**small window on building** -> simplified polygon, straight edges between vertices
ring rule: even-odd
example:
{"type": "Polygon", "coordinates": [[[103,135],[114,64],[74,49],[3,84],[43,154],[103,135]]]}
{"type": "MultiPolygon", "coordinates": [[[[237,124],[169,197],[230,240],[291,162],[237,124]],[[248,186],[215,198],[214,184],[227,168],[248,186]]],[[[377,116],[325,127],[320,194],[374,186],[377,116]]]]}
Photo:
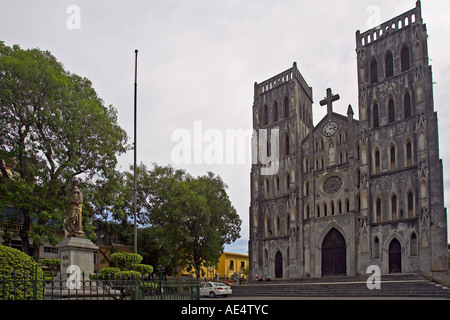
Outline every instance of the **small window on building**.
{"type": "Polygon", "coordinates": [[[410,118],[412,114],[411,107],[411,96],[409,92],[407,92],[404,97],[404,114],[405,118],[410,118]]]}
{"type": "Polygon", "coordinates": [[[379,109],[378,104],[375,104],[373,107],[373,126],[374,128],[378,128],[380,124],[379,121],[379,109]]]}
{"type": "Polygon", "coordinates": [[[371,80],[371,84],[374,84],[378,82],[378,67],[377,60],[375,59],[373,59],[371,63],[370,70],[371,80]]]}
{"type": "Polygon", "coordinates": [[[394,76],[394,68],[393,57],[392,53],[389,52],[386,56],[385,63],[385,74],[386,78],[390,78],[390,77],[394,76]]]}
{"type": "Polygon", "coordinates": [[[391,123],[395,122],[395,104],[393,99],[389,99],[388,106],[388,122],[391,123]]]}
{"type": "Polygon", "coordinates": [[[404,72],[410,70],[410,57],[409,48],[406,46],[405,45],[401,51],[401,68],[402,72],[404,72]]]}

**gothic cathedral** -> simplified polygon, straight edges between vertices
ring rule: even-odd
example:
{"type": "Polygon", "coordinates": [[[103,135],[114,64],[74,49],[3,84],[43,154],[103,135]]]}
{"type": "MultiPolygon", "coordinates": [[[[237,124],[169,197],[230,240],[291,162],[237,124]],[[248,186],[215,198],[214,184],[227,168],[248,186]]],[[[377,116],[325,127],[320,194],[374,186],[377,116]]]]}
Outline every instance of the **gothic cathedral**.
{"type": "Polygon", "coordinates": [[[439,158],[438,119],[434,110],[432,71],[428,61],[426,25],[422,21],[420,0],[415,8],[369,31],[356,33],[359,105],[359,120],[354,119],[354,109],[349,105],[346,116],[333,112],[333,103],[340,98],[328,88],[325,99],[319,103],[328,109],[327,115],[314,127],[312,115],[313,96],[312,91],[294,63],[292,68],[254,87],[253,124],[258,135],[267,134],[267,145],[258,148],[258,159],[270,159],[269,163],[261,161],[252,166],[251,180],[250,233],[249,252],[251,276],[268,274],[273,278],[296,278],[367,274],[367,268],[372,265],[379,266],[383,274],[396,273],[438,272],[447,269],[447,215],[444,207],[442,162],[439,158]],[[275,164],[277,169],[274,173],[267,169],[275,164]]]}

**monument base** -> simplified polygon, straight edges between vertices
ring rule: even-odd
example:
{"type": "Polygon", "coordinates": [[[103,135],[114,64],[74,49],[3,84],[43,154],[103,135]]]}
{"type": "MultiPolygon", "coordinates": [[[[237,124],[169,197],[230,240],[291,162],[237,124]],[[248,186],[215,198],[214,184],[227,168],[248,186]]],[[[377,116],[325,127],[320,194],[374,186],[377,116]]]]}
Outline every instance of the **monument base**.
{"type": "Polygon", "coordinates": [[[99,247],[95,245],[92,241],[83,237],[77,237],[69,236],[61,241],[56,247],[59,249],[61,265],[60,271],[62,276],[66,276],[69,272],[71,275],[74,270],[79,271],[81,276],[83,273],[87,276],[94,273],[94,256],[98,251],[99,247]]]}

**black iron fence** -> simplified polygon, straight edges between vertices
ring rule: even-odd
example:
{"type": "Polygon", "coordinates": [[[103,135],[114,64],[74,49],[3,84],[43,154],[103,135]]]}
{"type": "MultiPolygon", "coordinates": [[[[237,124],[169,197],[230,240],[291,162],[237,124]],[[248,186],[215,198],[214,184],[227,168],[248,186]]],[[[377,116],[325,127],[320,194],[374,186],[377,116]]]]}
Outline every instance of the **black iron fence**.
{"type": "Polygon", "coordinates": [[[60,274],[56,276],[39,277],[36,273],[22,273],[12,272],[8,274],[4,273],[0,276],[0,300],[200,300],[200,294],[199,289],[200,285],[198,279],[187,277],[175,277],[160,275],[150,275],[146,277],[133,277],[117,275],[112,275],[99,280],[98,277],[82,273],[78,276],[74,275],[64,276],[60,274]]]}

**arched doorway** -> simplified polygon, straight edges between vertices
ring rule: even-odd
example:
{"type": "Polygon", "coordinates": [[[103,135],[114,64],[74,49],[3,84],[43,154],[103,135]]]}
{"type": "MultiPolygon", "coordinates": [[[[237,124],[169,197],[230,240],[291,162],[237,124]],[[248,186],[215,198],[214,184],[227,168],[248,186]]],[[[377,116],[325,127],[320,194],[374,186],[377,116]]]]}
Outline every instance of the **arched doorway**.
{"type": "Polygon", "coordinates": [[[342,234],[337,230],[333,227],[323,240],[322,247],[322,276],[346,275],[346,243],[344,238],[342,234]]]}
{"type": "Polygon", "coordinates": [[[275,278],[283,278],[283,266],[282,255],[280,251],[278,251],[275,256],[275,278]]]}
{"type": "Polygon", "coordinates": [[[394,238],[391,242],[389,246],[389,273],[401,273],[401,247],[400,242],[396,239],[394,238]]]}

